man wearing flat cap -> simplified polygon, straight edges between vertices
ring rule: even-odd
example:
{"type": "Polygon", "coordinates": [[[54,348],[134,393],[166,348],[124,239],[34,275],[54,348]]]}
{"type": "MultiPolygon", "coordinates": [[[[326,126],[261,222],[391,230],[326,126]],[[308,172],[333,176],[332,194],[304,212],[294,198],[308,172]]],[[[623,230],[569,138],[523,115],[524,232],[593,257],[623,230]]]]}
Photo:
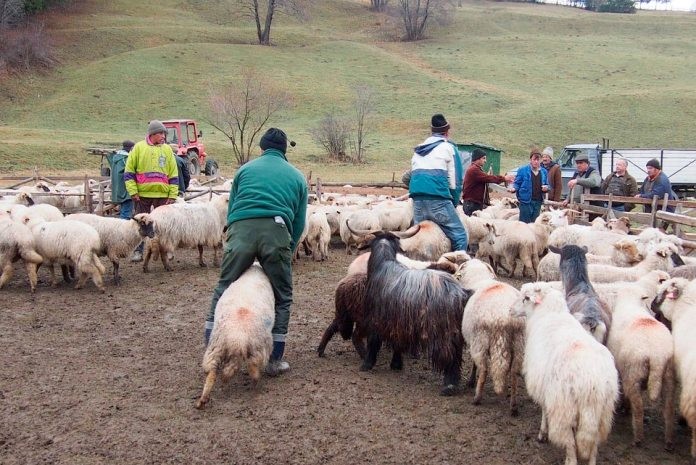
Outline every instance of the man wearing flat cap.
{"type": "Polygon", "coordinates": [[[573,202],[578,203],[581,201],[581,197],[583,193],[590,194],[601,194],[601,189],[602,179],[598,171],[591,166],[587,155],[583,153],[579,153],[575,158],[576,170],[568,184],[568,197],[564,203],[567,204],[571,198],[573,202]]]}
{"type": "MultiPolygon", "coordinates": [[[[674,200],[678,198],[673,191],[668,177],[662,172],[660,162],[656,159],[651,159],[646,164],[646,171],[648,175],[643,182],[639,192],[635,197],[640,198],[652,199],[655,195],[659,200],[663,200],[665,194],[669,194],[669,200],[674,200]]],[[[648,213],[652,212],[652,205],[644,205],[644,211],[648,213]]],[[[667,207],[667,211],[671,212],[675,211],[675,207],[667,207]]]]}
{"type": "Polygon", "coordinates": [[[211,306],[205,322],[205,344],[214,343],[218,335],[214,330],[216,305],[220,297],[230,284],[239,278],[257,259],[272,285],[275,300],[275,318],[272,330],[273,347],[266,373],[271,376],[276,376],[290,369],[289,364],[282,360],[284,353],[293,294],[291,259],[304,228],[308,196],[307,186],[304,175],[287,161],[286,153],[288,141],[285,132],[276,128],[269,128],[261,138],[260,146],[263,151],[261,156],[243,165],[236,174],[231,188],[227,220],[227,242],[225,246],[219,281],[214,291],[211,306]]]}
{"type": "Polygon", "coordinates": [[[455,209],[460,197],[462,178],[462,169],[461,160],[456,146],[448,141],[450,126],[442,114],[435,114],[431,119],[431,135],[420,145],[415,147],[411,162],[411,176],[409,184],[409,196],[413,199],[414,221],[418,223],[427,220],[435,222],[450,240],[452,249],[466,251],[468,244],[468,238],[467,233],[455,209]]]}
{"type": "MultiPolygon", "coordinates": [[[[175,157],[171,146],[166,143],[166,127],[159,120],[153,120],[148,123],[147,135],[145,139],[135,144],[127,160],[124,173],[124,178],[126,189],[133,201],[134,214],[149,213],[153,208],[172,203],[177,199],[179,177],[175,157]]],[[[141,242],[131,258],[133,262],[141,261],[144,243],[141,242]]]]}
{"type": "Polygon", "coordinates": [[[471,153],[472,161],[465,174],[464,179],[462,200],[464,213],[469,216],[475,211],[481,210],[489,204],[488,182],[498,184],[511,182],[515,179],[513,175],[498,176],[486,174],[483,169],[487,155],[485,151],[479,148],[475,148],[471,153]]]}

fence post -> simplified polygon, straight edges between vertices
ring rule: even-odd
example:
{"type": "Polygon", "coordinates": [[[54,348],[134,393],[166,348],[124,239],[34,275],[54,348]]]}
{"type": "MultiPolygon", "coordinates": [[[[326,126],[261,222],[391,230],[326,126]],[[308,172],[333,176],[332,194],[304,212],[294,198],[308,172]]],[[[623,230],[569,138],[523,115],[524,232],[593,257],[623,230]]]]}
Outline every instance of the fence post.
{"type": "Polygon", "coordinates": [[[89,179],[87,175],[85,175],[84,180],[84,189],[85,205],[87,209],[88,213],[94,213],[94,211],[90,189],[89,183],[89,179]]]}
{"type": "Polygon", "coordinates": [[[320,178],[318,176],[316,184],[315,192],[317,196],[318,202],[321,203],[322,196],[322,192],[323,190],[320,178]]]}
{"type": "MultiPolygon", "coordinates": [[[[104,203],[105,187],[100,181],[99,186],[99,198],[98,211],[100,216],[104,216],[104,203]]],[[[90,197],[91,199],[91,194],[90,197]]]]}
{"type": "Polygon", "coordinates": [[[652,200],[651,207],[651,227],[655,228],[656,226],[656,218],[657,206],[657,202],[658,196],[654,195],[652,200]]]}

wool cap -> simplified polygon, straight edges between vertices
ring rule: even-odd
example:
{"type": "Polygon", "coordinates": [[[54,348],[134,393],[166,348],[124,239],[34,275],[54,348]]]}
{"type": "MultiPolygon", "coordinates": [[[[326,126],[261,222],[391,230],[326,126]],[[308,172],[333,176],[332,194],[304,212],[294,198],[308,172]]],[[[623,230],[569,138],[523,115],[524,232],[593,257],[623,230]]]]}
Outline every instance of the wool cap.
{"type": "Polygon", "coordinates": [[[646,167],[650,166],[656,169],[661,170],[661,166],[659,161],[656,159],[651,159],[646,163],[646,167]]]}
{"type": "Polygon", "coordinates": [[[159,133],[165,133],[167,132],[166,128],[162,122],[158,120],[153,120],[149,123],[147,132],[148,136],[150,136],[159,133]]]}
{"type": "Polygon", "coordinates": [[[530,154],[530,159],[536,156],[537,158],[541,158],[541,151],[536,147],[535,147],[531,149],[530,154]]]}
{"type": "Polygon", "coordinates": [[[576,163],[582,161],[589,163],[589,159],[587,155],[582,153],[576,156],[574,160],[576,163]]]}
{"type": "Polygon", "coordinates": [[[544,148],[542,152],[542,156],[547,155],[553,158],[554,152],[552,147],[548,146],[544,148]]]}
{"type": "Polygon", "coordinates": [[[479,148],[477,148],[472,151],[472,155],[471,156],[472,162],[487,156],[487,153],[483,150],[479,148]]]}
{"type": "Polygon", "coordinates": [[[133,141],[129,140],[124,140],[122,144],[123,149],[129,151],[132,149],[135,144],[133,141]]]}
{"type": "Polygon", "coordinates": [[[434,114],[431,119],[431,129],[433,133],[445,133],[450,129],[450,125],[442,114],[434,114]]]}
{"type": "Polygon", "coordinates": [[[280,129],[276,128],[269,128],[266,132],[262,137],[259,144],[262,150],[273,148],[280,150],[285,155],[287,148],[287,137],[284,131],[280,129]]]}

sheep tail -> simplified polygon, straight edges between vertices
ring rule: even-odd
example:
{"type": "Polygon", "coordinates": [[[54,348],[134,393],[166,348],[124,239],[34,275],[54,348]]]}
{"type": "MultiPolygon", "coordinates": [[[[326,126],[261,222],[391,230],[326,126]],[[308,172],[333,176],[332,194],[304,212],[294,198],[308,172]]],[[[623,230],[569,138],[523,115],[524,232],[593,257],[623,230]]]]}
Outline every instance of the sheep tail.
{"type": "Polygon", "coordinates": [[[95,267],[99,272],[101,275],[105,275],[106,269],[96,253],[92,252],[92,261],[95,267]]]}
{"type": "Polygon", "coordinates": [[[37,264],[41,264],[43,260],[42,256],[35,251],[33,250],[25,250],[20,252],[22,259],[26,262],[37,264]]]}
{"type": "Polygon", "coordinates": [[[511,362],[511,353],[507,339],[508,332],[506,328],[500,328],[493,333],[490,349],[490,372],[494,390],[497,395],[503,395],[506,386],[507,374],[510,368],[511,362]]]}
{"type": "Polygon", "coordinates": [[[599,441],[598,424],[601,420],[599,417],[603,413],[598,406],[592,407],[588,405],[584,408],[578,408],[578,422],[575,437],[576,447],[579,458],[584,460],[588,460],[594,446],[599,441]]]}
{"type": "Polygon", "coordinates": [[[662,363],[657,362],[653,363],[649,362],[648,372],[647,389],[650,400],[654,402],[659,399],[662,388],[665,370],[670,369],[674,359],[671,357],[668,359],[659,361],[662,363]]]}

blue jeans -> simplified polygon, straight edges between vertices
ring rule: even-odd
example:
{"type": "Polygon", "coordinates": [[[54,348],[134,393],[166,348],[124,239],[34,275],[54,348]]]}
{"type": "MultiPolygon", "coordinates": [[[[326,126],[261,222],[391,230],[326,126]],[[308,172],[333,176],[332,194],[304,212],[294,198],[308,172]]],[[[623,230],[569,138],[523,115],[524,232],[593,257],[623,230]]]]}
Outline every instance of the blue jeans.
{"type": "Polygon", "coordinates": [[[531,200],[529,203],[520,203],[519,208],[520,212],[519,217],[519,221],[526,223],[533,223],[536,219],[539,216],[542,202],[540,201],[531,200]]]}
{"type": "Polygon", "coordinates": [[[124,219],[131,219],[133,211],[133,202],[131,199],[127,199],[120,204],[120,211],[119,218],[124,219]]]}
{"type": "Polygon", "coordinates": [[[418,223],[422,221],[428,220],[432,221],[438,225],[449,239],[453,250],[457,250],[466,251],[468,244],[468,236],[451,200],[421,200],[413,199],[414,218],[414,222],[418,223]]]}

